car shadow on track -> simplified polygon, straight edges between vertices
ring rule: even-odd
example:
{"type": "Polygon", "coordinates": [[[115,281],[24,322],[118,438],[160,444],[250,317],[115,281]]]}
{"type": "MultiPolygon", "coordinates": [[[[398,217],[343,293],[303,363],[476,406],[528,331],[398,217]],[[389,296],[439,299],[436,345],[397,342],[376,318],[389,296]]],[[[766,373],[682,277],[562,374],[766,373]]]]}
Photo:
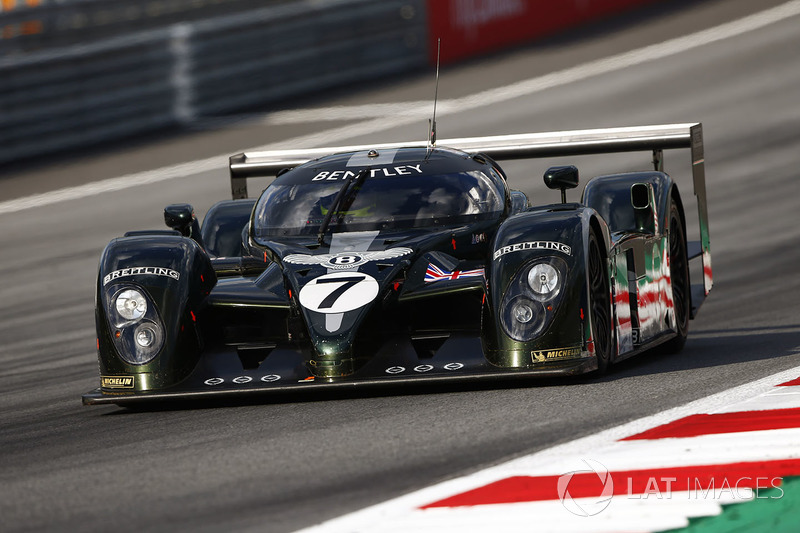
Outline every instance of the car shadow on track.
{"type": "Polygon", "coordinates": [[[609,373],[596,381],[608,381],[637,376],[731,365],[762,360],[771,360],[800,354],[800,324],[794,325],[706,330],[691,331],[687,343],[681,352],[673,354],[659,352],[658,348],[614,365],[609,373]]]}

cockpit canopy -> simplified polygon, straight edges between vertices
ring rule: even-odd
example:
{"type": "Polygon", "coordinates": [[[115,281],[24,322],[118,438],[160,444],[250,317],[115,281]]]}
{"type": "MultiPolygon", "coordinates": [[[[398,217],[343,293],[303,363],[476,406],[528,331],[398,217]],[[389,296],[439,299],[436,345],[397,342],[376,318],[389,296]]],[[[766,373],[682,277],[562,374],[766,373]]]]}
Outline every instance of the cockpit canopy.
{"type": "Polygon", "coordinates": [[[506,187],[503,179],[491,164],[476,160],[461,152],[437,149],[428,154],[425,149],[402,149],[377,152],[360,152],[330,156],[306,163],[280,175],[260,196],[254,212],[255,237],[263,239],[316,235],[340,192],[345,191],[330,219],[329,231],[338,232],[402,229],[459,225],[498,218],[503,214],[506,202],[506,187]],[[349,179],[352,185],[344,187],[349,179]]]}

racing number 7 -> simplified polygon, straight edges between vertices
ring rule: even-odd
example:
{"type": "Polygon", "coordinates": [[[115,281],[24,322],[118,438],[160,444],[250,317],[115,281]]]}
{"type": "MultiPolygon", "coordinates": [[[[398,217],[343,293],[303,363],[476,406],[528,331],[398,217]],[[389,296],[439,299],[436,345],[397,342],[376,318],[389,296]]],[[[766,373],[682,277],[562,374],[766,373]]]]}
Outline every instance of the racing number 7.
{"type": "Polygon", "coordinates": [[[317,280],[317,284],[331,284],[335,283],[341,285],[337,287],[329,294],[325,297],[319,305],[319,309],[326,309],[331,308],[342,295],[348,290],[366,278],[365,276],[353,276],[349,277],[323,278],[317,280]]]}

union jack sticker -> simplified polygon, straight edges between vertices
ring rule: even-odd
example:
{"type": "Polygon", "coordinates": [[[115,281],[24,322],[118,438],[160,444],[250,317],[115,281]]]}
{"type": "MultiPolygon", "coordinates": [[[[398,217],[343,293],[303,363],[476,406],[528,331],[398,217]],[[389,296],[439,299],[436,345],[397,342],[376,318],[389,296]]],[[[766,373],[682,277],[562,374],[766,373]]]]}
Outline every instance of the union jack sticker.
{"type": "Polygon", "coordinates": [[[464,270],[446,271],[435,265],[429,263],[426,272],[424,280],[426,283],[444,280],[454,280],[469,277],[484,277],[484,268],[469,270],[464,270]]]}

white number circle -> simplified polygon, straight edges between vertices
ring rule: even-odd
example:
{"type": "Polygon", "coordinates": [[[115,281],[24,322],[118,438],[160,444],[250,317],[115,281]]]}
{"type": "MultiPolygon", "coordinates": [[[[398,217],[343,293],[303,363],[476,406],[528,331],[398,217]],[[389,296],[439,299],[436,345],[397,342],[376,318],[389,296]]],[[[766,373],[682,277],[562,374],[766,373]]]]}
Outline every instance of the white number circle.
{"type": "Polygon", "coordinates": [[[299,301],[302,306],[313,311],[327,314],[342,313],[360,308],[374,300],[379,292],[379,284],[372,276],[359,272],[339,272],[323,275],[311,281],[303,287],[299,293],[299,301]]]}

